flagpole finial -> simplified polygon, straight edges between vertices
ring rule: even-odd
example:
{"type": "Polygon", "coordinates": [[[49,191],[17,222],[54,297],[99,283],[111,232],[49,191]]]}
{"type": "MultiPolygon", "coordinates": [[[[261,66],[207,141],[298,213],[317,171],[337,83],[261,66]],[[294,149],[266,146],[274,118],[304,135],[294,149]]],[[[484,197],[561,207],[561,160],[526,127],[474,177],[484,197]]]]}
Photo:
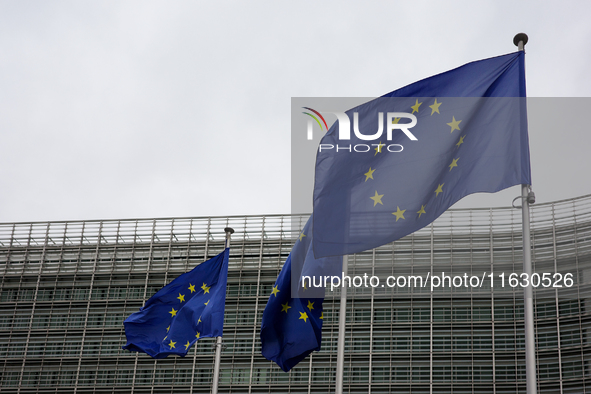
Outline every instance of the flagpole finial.
{"type": "Polygon", "coordinates": [[[518,47],[520,49],[518,50],[523,50],[528,41],[528,37],[527,34],[523,33],[520,33],[516,34],[513,40],[514,45],[518,47]]]}
{"type": "Polygon", "coordinates": [[[230,243],[231,235],[232,234],[235,232],[233,228],[228,227],[224,228],[224,229],[226,237],[225,247],[228,248],[230,247],[230,243]]]}

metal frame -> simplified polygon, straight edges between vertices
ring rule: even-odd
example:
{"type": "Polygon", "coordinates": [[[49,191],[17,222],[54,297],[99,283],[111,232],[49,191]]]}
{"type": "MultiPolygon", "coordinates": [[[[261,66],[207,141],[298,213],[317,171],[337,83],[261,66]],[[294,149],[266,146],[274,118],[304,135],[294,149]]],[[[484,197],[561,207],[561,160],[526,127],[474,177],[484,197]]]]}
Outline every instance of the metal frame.
{"type": "MultiPolygon", "coordinates": [[[[189,357],[157,360],[118,349],[125,341],[121,322],[165,282],[224,249],[224,227],[234,227],[231,256],[224,342],[228,345],[221,358],[220,392],[259,393],[285,392],[304,393],[334,391],[334,381],[337,322],[334,318],[340,293],[330,294],[325,302],[324,350],[305,360],[288,375],[260,356],[258,334],[261,313],[272,285],[306,216],[271,215],[196,218],[176,218],[0,224],[0,385],[2,393],[63,392],[147,392],[210,393],[213,368],[212,340],[199,341],[189,357]]],[[[347,321],[343,391],[353,393],[434,393],[449,389],[459,393],[488,392],[501,394],[525,389],[523,326],[521,291],[466,292],[462,289],[447,293],[348,289],[351,315],[347,321]],[[489,344],[485,333],[491,332],[489,344]]],[[[535,272],[558,271],[577,273],[577,287],[533,292],[538,305],[536,316],[539,392],[585,393],[591,383],[589,332],[591,321],[591,196],[535,205],[531,207],[532,257],[535,272]]],[[[349,258],[349,275],[367,272],[378,276],[446,270],[520,272],[522,244],[520,212],[510,208],[448,211],[431,226],[401,240],[349,258]]]]}

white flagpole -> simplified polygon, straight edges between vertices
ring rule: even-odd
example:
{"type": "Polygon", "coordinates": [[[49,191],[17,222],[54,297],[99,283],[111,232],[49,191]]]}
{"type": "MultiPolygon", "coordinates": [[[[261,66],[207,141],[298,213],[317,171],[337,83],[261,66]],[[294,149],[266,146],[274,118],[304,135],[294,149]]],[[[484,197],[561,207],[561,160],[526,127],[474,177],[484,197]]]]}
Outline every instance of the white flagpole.
{"type": "MultiPolygon", "coordinates": [[[[347,300],[347,288],[344,284],[344,279],[341,289],[340,301],[339,318],[339,326],[337,348],[336,384],[335,390],[335,394],[342,394],[343,392],[344,359],[345,341],[346,306],[347,300]]],[[[342,262],[342,276],[343,278],[348,275],[348,256],[344,255],[342,262]]]]}
{"type": "MultiPolygon", "coordinates": [[[[536,363],[534,322],[533,297],[533,289],[530,281],[529,286],[524,288],[524,324],[526,367],[526,394],[537,394],[537,388],[536,363]]],[[[522,232],[523,236],[523,271],[527,276],[530,280],[532,273],[531,252],[530,223],[529,210],[530,203],[535,203],[535,198],[532,191],[530,194],[529,185],[522,184],[522,224],[523,228],[522,232]]],[[[520,33],[515,36],[513,40],[519,51],[523,51],[525,45],[528,41],[528,36],[524,33],[520,33]]]]}
{"type": "MultiPolygon", "coordinates": [[[[530,285],[524,288],[524,324],[525,346],[527,394],[537,394],[536,362],[534,321],[533,300],[533,291],[530,280],[530,285]]],[[[523,272],[526,273],[528,278],[531,278],[532,273],[531,254],[530,228],[529,207],[530,202],[529,191],[529,185],[522,185],[522,214],[523,236],[523,272]]],[[[532,203],[535,201],[532,193],[532,203]]]]}
{"type": "MultiPolygon", "coordinates": [[[[222,341],[222,336],[217,336],[215,345],[216,349],[214,368],[214,372],[212,390],[212,394],[218,394],[219,376],[221,359],[222,341]]],[[[225,248],[230,248],[231,235],[235,231],[231,228],[227,226],[224,230],[226,234],[226,239],[225,248]]]]}

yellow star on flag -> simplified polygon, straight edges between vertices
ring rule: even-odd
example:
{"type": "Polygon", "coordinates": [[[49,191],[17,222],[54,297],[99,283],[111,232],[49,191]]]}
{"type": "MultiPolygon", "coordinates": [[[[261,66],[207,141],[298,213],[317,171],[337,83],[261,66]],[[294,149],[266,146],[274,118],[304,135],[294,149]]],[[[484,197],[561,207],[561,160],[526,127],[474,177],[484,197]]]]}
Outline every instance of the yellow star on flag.
{"type": "Polygon", "coordinates": [[[403,215],[406,210],[400,210],[399,206],[398,208],[397,206],[397,210],[398,211],[391,213],[396,216],[396,221],[398,221],[400,219],[405,219],[403,215]]]}
{"type": "Polygon", "coordinates": [[[459,160],[459,156],[457,159],[453,159],[451,164],[448,166],[450,167],[449,171],[450,171],[455,167],[457,167],[457,161],[459,160]]]}
{"type": "Polygon", "coordinates": [[[203,304],[207,306],[209,304],[210,300],[209,300],[203,304]]]}
{"type": "Polygon", "coordinates": [[[308,304],[307,306],[309,310],[313,310],[314,309],[313,305],[314,307],[314,302],[311,302],[309,299],[308,304]]]}
{"type": "Polygon", "coordinates": [[[183,345],[185,346],[185,350],[189,350],[188,349],[190,345],[190,342],[188,341],[187,340],[187,344],[183,345]]]}
{"type": "Polygon", "coordinates": [[[306,237],[306,235],[302,232],[299,237],[300,243],[302,241],[303,237],[306,237]]]}
{"type": "Polygon", "coordinates": [[[419,112],[419,108],[422,103],[423,102],[419,103],[418,100],[417,98],[415,104],[416,105],[411,106],[413,115],[415,112],[419,112]]]}
{"type": "Polygon", "coordinates": [[[444,184],[443,182],[443,184],[439,184],[437,189],[435,190],[436,196],[437,197],[439,193],[443,192],[442,188],[444,184]]]}
{"type": "Polygon", "coordinates": [[[272,296],[273,294],[276,298],[277,293],[280,292],[280,291],[277,286],[274,286],[272,290],[272,296]]]}
{"type": "Polygon", "coordinates": [[[377,191],[375,191],[375,195],[373,197],[369,197],[374,201],[374,208],[378,203],[382,205],[383,205],[381,198],[385,195],[379,195],[377,191]]]}
{"type": "Polygon", "coordinates": [[[203,283],[202,287],[201,285],[201,289],[205,290],[204,291],[204,294],[209,293],[210,287],[207,286],[206,283],[203,283]]]}
{"type": "Polygon", "coordinates": [[[446,124],[449,125],[451,128],[451,132],[452,134],[454,130],[460,130],[459,125],[462,120],[456,121],[454,116],[452,116],[452,122],[446,124]]]}
{"type": "Polygon", "coordinates": [[[169,332],[170,326],[171,325],[169,325],[166,330],[168,332],[169,332]]]}
{"type": "Polygon", "coordinates": [[[185,301],[184,297],[185,296],[179,293],[179,297],[176,298],[179,299],[181,303],[185,301]]]}
{"type": "Polygon", "coordinates": [[[319,319],[323,320],[323,312],[321,312],[321,315],[319,319]]]}
{"type": "Polygon", "coordinates": [[[306,323],[307,321],[308,316],[306,312],[300,312],[300,318],[298,319],[303,319],[306,323]]]}
{"type": "Polygon", "coordinates": [[[196,338],[199,339],[200,337],[200,332],[197,332],[196,334],[196,338]]]}
{"type": "Polygon", "coordinates": [[[198,324],[201,323],[201,317],[199,317],[198,322],[198,324]]]}
{"type": "Polygon", "coordinates": [[[420,218],[422,214],[426,213],[424,209],[424,205],[422,205],[420,210],[417,213],[419,214],[419,218],[420,218]]]}
{"type": "Polygon", "coordinates": [[[459,149],[459,147],[463,142],[464,144],[464,140],[465,136],[461,136],[459,141],[456,145],[459,149]]]}
{"type": "Polygon", "coordinates": [[[173,342],[171,339],[170,342],[168,345],[170,348],[170,349],[174,349],[176,344],[176,342],[173,342]]]}
{"type": "Polygon", "coordinates": [[[292,307],[288,305],[288,302],[284,303],[286,304],[281,304],[282,308],[281,312],[286,312],[287,314],[288,310],[292,307]]]}
{"type": "Polygon", "coordinates": [[[373,149],[377,152],[373,155],[375,156],[379,153],[381,153],[381,148],[386,145],[384,144],[382,144],[381,141],[377,144],[377,147],[373,149]]]}
{"type": "Polygon", "coordinates": [[[172,309],[172,310],[168,312],[170,313],[172,317],[176,316],[176,315],[178,311],[173,308],[172,309]]]}
{"type": "Polygon", "coordinates": [[[365,182],[366,181],[369,179],[373,179],[371,180],[375,179],[373,177],[373,173],[375,170],[370,167],[368,173],[367,171],[364,175],[366,176],[365,182]]]}
{"type": "Polygon", "coordinates": [[[440,114],[439,109],[439,108],[442,103],[438,103],[437,100],[436,98],[433,105],[429,106],[432,110],[431,116],[432,115],[436,112],[436,113],[440,114]]]}
{"type": "Polygon", "coordinates": [[[189,284],[189,287],[188,288],[190,291],[192,293],[196,291],[195,289],[195,285],[189,284]]]}

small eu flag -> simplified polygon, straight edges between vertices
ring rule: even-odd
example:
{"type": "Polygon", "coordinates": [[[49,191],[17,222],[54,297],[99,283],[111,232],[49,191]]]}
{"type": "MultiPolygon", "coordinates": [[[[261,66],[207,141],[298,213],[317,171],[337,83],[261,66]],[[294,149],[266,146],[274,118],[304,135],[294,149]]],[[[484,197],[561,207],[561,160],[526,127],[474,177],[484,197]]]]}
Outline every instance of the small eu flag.
{"type": "Polygon", "coordinates": [[[346,112],[355,132],[341,132],[337,121],[321,140],[320,147],[339,147],[319,151],[316,160],[313,211],[314,225],[314,256],[321,257],[358,253],[399,239],[428,225],[461,198],[476,192],[495,192],[517,184],[531,184],[525,96],[524,51],[469,63],[456,69],[419,81],[346,112]],[[417,124],[406,130],[393,123],[411,123],[414,116],[417,124]],[[396,114],[410,114],[407,119],[395,118],[396,114]],[[382,134],[384,118],[389,132],[382,134]]]}
{"type": "Polygon", "coordinates": [[[124,321],[127,344],[122,348],[132,351],[143,352],[157,359],[164,358],[172,354],[184,357],[192,345],[201,338],[222,336],[227,281],[229,249],[227,247],[222,253],[199,265],[191,271],[179,276],[152,296],[139,311],[134,313],[124,321]]]}
{"type": "Polygon", "coordinates": [[[314,350],[320,350],[322,333],[324,288],[312,288],[315,283],[301,283],[301,275],[317,276],[330,275],[341,275],[341,257],[335,257],[320,259],[315,259],[312,252],[313,231],[311,217],[300,234],[273,287],[263,314],[260,335],[262,347],[262,355],[268,359],[274,361],[283,371],[288,372],[314,350]],[[292,288],[292,277],[294,281],[292,288]]]}

